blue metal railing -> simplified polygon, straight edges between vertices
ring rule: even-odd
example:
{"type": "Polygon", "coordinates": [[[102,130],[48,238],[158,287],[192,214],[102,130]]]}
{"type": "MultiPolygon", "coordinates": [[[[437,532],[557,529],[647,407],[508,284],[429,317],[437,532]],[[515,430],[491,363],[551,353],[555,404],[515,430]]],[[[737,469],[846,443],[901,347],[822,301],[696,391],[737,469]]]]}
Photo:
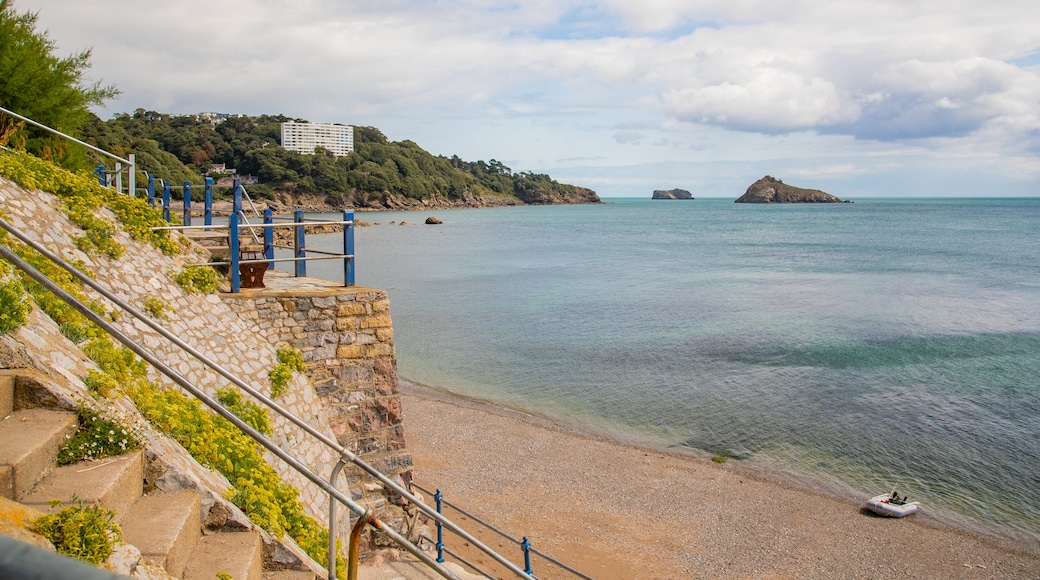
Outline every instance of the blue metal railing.
{"type": "MultiPolygon", "coordinates": [[[[524,559],[524,572],[529,575],[534,576],[531,563],[532,554],[542,558],[551,564],[579,578],[586,580],[592,580],[590,577],[559,561],[552,557],[533,548],[529,539],[526,535],[521,540],[517,540],[501,530],[477,517],[458,506],[445,500],[439,488],[434,493],[412,480],[409,485],[429,495],[433,496],[437,513],[442,514],[445,505],[453,509],[460,514],[515,544],[520,548],[524,559]]],[[[444,555],[446,553],[478,573],[488,578],[495,578],[474,564],[467,561],[458,554],[447,548],[444,542],[444,532],[443,527],[439,521],[436,524],[437,537],[434,546],[437,551],[436,562],[441,563],[445,562],[444,555]]],[[[431,537],[426,540],[432,541],[431,537]]]]}
{"type": "Polygon", "coordinates": [[[152,229],[184,231],[193,229],[222,230],[228,231],[229,262],[218,261],[193,264],[187,264],[186,267],[196,267],[205,266],[218,267],[229,266],[230,291],[237,294],[242,287],[241,277],[242,267],[263,264],[269,267],[279,262],[294,262],[294,274],[297,278],[306,276],[306,262],[314,260],[340,259],[344,260],[344,286],[355,286],[354,227],[354,210],[344,210],[342,221],[328,221],[306,220],[301,212],[296,212],[292,222],[278,223],[269,208],[264,214],[264,224],[240,223],[240,213],[231,213],[228,225],[196,226],[163,226],[152,229]],[[343,227],[343,252],[338,254],[315,250],[310,251],[319,255],[311,256],[306,255],[305,226],[330,226],[338,225],[343,227]],[[242,258],[243,251],[240,242],[240,236],[243,230],[252,231],[256,229],[263,229],[263,258],[242,258]],[[274,242],[273,229],[290,226],[294,231],[293,246],[278,245],[274,242]],[[275,258],[274,253],[275,248],[292,249],[294,256],[289,258],[275,258]]]}
{"type": "MultiPolygon", "coordinates": [[[[293,249],[294,257],[290,259],[275,259],[274,254],[275,245],[271,229],[281,224],[274,224],[275,217],[267,211],[264,215],[264,259],[242,259],[237,249],[231,252],[231,292],[238,293],[241,287],[240,270],[242,265],[250,267],[263,263],[268,268],[281,261],[294,261],[296,277],[306,276],[306,261],[313,259],[342,259],[344,263],[344,286],[355,286],[354,239],[353,211],[344,212],[343,222],[318,222],[305,220],[301,211],[296,212],[294,229],[295,233],[293,249]],[[306,257],[305,225],[328,225],[339,224],[344,226],[343,252],[339,254],[313,251],[321,256],[306,257]]],[[[136,196],[136,167],[134,154],[125,159],[1,107],[0,112],[14,117],[115,160],[115,172],[109,172],[102,163],[94,172],[102,186],[111,187],[122,193],[122,163],[127,164],[128,183],[126,194],[136,196]],[[114,177],[114,184],[109,180],[114,177]]],[[[246,225],[224,226],[237,234],[243,229],[249,231],[257,245],[262,243],[255,233],[256,225],[250,224],[243,211],[242,201],[245,197],[256,216],[260,215],[242,184],[242,179],[236,178],[233,183],[233,204],[232,217],[246,225]]],[[[207,176],[204,185],[204,217],[206,229],[221,228],[213,225],[213,179],[207,176]]],[[[186,229],[192,227],[191,182],[183,182],[183,226],[159,228],[154,229],[186,229]]],[[[163,218],[167,223],[171,222],[171,186],[159,180],[163,190],[162,199],[163,218]]],[[[155,208],[156,177],[146,173],[148,181],[146,189],[147,200],[151,207],[155,208]]],[[[238,236],[229,236],[229,241],[237,245],[238,236]]],[[[206,263],[210,266],[220,266],[226,263],[206,263]]]]}

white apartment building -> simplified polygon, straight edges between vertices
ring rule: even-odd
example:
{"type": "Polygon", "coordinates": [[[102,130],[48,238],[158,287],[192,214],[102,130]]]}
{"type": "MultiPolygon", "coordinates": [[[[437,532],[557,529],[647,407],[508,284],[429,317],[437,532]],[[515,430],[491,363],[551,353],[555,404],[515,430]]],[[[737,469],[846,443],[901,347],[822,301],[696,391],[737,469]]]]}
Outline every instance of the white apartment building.
{"type": "Polygon", "coordinates": [[[313,154],[316,147],[321,146],[336,156],[346,155],[354,150],[354,140],[353,127],[337,124],[283,122],[281,126],[281,146],[286,149],[304,154],[313,154]]]}

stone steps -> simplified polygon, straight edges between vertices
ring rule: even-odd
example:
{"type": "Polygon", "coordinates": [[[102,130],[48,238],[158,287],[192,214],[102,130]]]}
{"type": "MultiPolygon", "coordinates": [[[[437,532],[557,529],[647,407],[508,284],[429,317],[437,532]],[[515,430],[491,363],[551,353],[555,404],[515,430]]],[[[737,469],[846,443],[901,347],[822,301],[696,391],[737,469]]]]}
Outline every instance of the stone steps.
{"type": "Polygon", "coordinates": [[[60,511],[61,507],[53,508],[48,503],[56,498],[69,506],[73,500],[72,495],[73,491],[77,499],[89,504],[95,504],[119,513],[125,513],[142,495],[143,470],[143,453],[139,450],[121,456],[107,458],[91,463],[80,463],[59,467],[43,479],[29,492],[20,498],[19,502],[45,513],[60,511]]]}
{"type": "Polygon", "coordinates": [[[263,578],[265,580],[314,580],[315,576],[312,572],[293,570],[283,570],[281,571],[269,571],[264,573],[263,578]]]}
{"type": "Polygon", "coordinates": [[[15,375],[5,372],[0,374],[0,420],[11,414],[14,408],[13,404],[14,400],[15,375]]]}
{"type": "Polygon", "coordinates": [[[41,409],[14,409],[0,421],[0,467],[0,495],[9,499],[18,499],[24,495],[54,467],[57,454],[66,437],[75,432],[77,425],[76,415],[70,412],[41,409]]]}
{"type": "MultiPolygon", "coordinates": [[[[234,579],[260,580],[262,576],[262,544],[259,534],[252,532],[234,532],[232,533],[219,533],[203,536],[194,549],[191,560],[185,570],[183,576],[184,580],[210,580],[219,572],[227,573],[234,579]]],[[[313,580],[313,573],[308,573],[310,579],[313,580]]]]}
{"type": "Polygon", "coordinates": [[[118,522],[122,528],[124,541],[137,547],[140,551],[144,561],[163,567],[173,576],[179,577],[186,567],[190,555],[201,535],[200,518],[201,507],[198,494],[191,490],[181,490],[174,492],[157,492],[144,496],[126,512],[117,516],[118,522]]]}
{"type": "MultiPolygon", "coordinates": [[[[55,512],[61,509],[50,505],[51,500],[60,500],[67,506],[75,500],[113,510],[123,532],[123,540],[141,551],[141,563],[161,566],[172,578],[211,579],[222,572],[237,580],[262,580],[263,544],[260,534],[254,530],[203,534],[201,499],[195,491],[188,489],[168,492],[158,491],[143,495],[144,457],[140,450],[117,457],[56,467],[57,453],[66,437],[75,432],[78,423],[75,413],[45,409],[17,409],[14,402],[16,374],[4,370],[0,376],[0,488],[5,498],[14,499],[38,513],[55,512]]],[[[313,572],[287,577],[313,580],[313,572]]]]}

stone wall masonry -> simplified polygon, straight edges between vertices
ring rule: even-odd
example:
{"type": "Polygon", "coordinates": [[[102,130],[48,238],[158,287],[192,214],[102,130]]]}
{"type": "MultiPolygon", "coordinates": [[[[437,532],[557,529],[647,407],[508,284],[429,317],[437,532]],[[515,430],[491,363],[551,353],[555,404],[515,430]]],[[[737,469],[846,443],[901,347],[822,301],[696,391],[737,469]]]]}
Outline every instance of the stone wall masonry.
{"type": "MultiPolygon", "coordinates": [[[[403,481],[411,478],[412,458],[405,445],[390,306],[386,291],[360,287],[342,287],[325,281],[281,278],[277,273],[266,281],[270,288],[244,290],[238,294],[222,294],[221,298],[243,319],[252,322],[251,330],[276,347],[287,345],[300,349],[307,367],[306,375],[323,405],[325,418],[338,442],[384,473],[403,481]]],[[[401,517],[401,512],[388,503],[380,485],[370,485],[372,478],[356,467],[350,466],[345,471],[351,484],[367,483],[350,487],[355,499],[376,509],[376,515],[389,521],[401,517]]]]}
{"type": "MultiPolygon", "coordinates": [[[[82,261],[103,285],[142,311],[146,298],[158,298],[167,306],[166,319],[159,322],[187,343],[262,392],[269,392],[268,372],[277,364],[277,346],[289,343],[304,352],[309,370],[296,374],[278,403],[322,432],[357,451],[386,473],[410,478],[411,456],[404,448],[389,303],[384,291],[352,288],[306,288],[314,279],[297,279],[271,271],[266,279],[281,283],[280,290],[248,291],[238,294],[190,294],[173,282],[170,274],[203,259],[193,251],[169,258],[150,245],[136,242],[120,229],[115,237],[127,250],[119,260],[83,253],[71,241],[83,232],[65,217],[60,199],[41,191],[28,192],[0,176],[0,208],[9,222],[66,259],[82,261]]],[[[115,323],[127,335],[157,355],[180,374],[210,394],[229,383],[130,316],[124,315],[115,323]]],[[[278,415],[271,413],[276,442],[317,473],[327,477],[339,456],[278,415]]],[[[327,523],[327,494],[268,453],[270,461],[285,481],[299,488],[301,502],[318,521],[327,523]]],[[[403,521],[399,510],[376,485],[364,484],[356,471],[347,478],[352,496],[386,522],[403,521]]],[[[35,368],[76,380],[83,375],[64,357],[44,356],[53,350],[45,345],[31,345],[41,358],[33,362],[35,368]]],[[[174,384],[153,370],[153,377],[169,387],[174,384]]],[[[105,209],[101,215],[115,221],[114,216],[105,209]]],[[[92,298],[107,304],[99,295],[92,298]]]]}

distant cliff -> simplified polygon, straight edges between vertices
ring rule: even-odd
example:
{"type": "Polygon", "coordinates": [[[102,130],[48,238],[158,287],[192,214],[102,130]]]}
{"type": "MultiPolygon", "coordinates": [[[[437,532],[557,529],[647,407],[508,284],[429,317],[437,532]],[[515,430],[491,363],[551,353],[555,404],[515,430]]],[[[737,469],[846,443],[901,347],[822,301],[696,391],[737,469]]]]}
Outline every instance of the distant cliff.
{"type": "Polygon", "coordinates": [[[800,188],[785,184],[780,180],[767,175],[749,186],[744,195],[737,199],[735,203],[840,203],[843,201],[836,196],[817,190],[800,188]]]}
{"type": "Polygon", "coordinates": [[[653,193],[652,199],[685,199],[690,200],[694,199],[691,193],[685,190],[676,188],[671,190],[655,190],[653,193]]]}

